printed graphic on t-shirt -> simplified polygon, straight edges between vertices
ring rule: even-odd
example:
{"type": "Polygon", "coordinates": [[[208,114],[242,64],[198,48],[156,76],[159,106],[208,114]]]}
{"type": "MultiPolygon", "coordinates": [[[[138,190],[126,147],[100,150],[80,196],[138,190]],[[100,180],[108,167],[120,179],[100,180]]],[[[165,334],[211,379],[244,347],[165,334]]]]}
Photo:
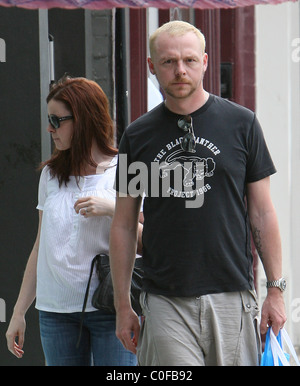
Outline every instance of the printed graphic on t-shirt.
{"type": "Polygon", "coordinates": [[[217,165],[216,158],[221,152],[219,148],[207,139],[200,137],[195,137],[196,149],[192,152],[186,152],[181,149],[181,145],[182,137],[168,143],[163,147],[159,151],[154,157],[149,166],[141,161],[136,161],[128,164],[127,154],[119,154],[119,166],[118,175],[120,196],[128,194],[133,197],[141,196],[156,197],[172,197],[186,199],[186,208],[200,208],[204,203],[204,197],[212,188],[209,179],[213,177],[217,165]],[[133,175],[129,182],[126,177],[130,175],[133,175]],[[206,156],[200,156],[203,152],[206,156]]]}
{"type": "Polygon", "coordinates": [[[187,207],[199,207],[203,205],[204,201],[204,195],[212,188],[209,182],[209,178],[213,177],[216,166],[215,157],[221,153],[220,149],[207,139],[199,137],[195,137],[196,149],[194,152],[187,153],[180,148],[182,137],[168,143],[158,152],[152,163],[159,163],[159,175],[162,180],[162,196],[172,196],[185,199],[195,199],[187,202],[187,207]],[[210,150],[212,156],[202,157],[198,155],[202,151],[197,149],[198,146],[203,146],[210,150]]]}

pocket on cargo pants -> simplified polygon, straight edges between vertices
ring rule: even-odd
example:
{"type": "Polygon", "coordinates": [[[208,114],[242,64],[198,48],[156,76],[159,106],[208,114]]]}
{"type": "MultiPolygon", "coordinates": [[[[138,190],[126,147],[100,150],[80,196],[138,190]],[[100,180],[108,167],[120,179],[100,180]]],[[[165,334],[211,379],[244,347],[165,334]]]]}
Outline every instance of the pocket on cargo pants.
{"type": "Polygon", "coordinates": [[[234,365],[241,366],[258,366],[260,362],[261,354],[260,322],[260,310],[258,305],[257,296],[255,290],[247,290],[240,293],[242,304],[243,312],[242,310],[241,329],[240,338],[238,346],[234,365]]]}

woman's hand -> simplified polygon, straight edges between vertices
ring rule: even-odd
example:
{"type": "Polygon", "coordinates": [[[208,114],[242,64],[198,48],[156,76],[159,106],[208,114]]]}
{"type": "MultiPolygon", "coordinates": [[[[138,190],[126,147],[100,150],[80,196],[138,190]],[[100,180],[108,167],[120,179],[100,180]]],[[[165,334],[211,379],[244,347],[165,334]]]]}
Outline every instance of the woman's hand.
{"type": "Polygon", "coordinates": [[[114,201],[99,197],[91,196],[93,197],[87,197],[81,198],[77,200],[74,206],[75,211],[80,214],[87,218],[93,216],[108,216],[112,217],[114,213],[115,205],[114,201]]]}
{"type": "Polygon", "coordinates": [[[6,333],[7,345],[9,351],[18,358],[22,358],[22,357],[24,353],[23,349],[25,334],[26,325],[25,318],[24,316],[15,316],[13,315],[6,333]],[[16,339],[17,337],[18,342],[17,344],[16,339]]]}

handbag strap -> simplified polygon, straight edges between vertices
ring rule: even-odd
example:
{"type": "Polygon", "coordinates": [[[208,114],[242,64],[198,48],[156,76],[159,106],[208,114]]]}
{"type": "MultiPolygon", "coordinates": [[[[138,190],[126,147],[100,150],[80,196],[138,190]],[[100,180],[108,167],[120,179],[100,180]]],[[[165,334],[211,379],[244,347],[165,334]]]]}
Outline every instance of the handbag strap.
{"type": "Polygon", "coordinates": [[[83,305],[81,314],[80,327],[79,335],[78,340],[76,346],[77,349],[78,347],[81,339],[83,323],[84,319],[84,315],[88,297],[90,284],[92,276],[95,263],[98,257],[98,255],[96,255],[93,259],[91,265],[89,277],[86,289],[83,305]]]}

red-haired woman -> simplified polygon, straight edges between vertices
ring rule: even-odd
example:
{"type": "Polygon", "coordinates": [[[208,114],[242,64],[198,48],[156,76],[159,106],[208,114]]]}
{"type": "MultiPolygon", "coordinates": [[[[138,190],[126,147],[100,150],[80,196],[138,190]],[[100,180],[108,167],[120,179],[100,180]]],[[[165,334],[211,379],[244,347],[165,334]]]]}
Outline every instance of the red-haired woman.
{"type": "Polygon", "coordinates": [[[114,130],[107,97],[97,83],[83,78],[65,78],[56,84],[47,97],[49,121],[48,130],[55,144],[55,149],[51,158],[44,163],[40,179],[38,200],[39,222],[37,237],[27,264],[20,292],[7,333],[7,342],[9,350],[18,357],[22,358],[25,329],[25,314],[35,298],[40,315],[40,332],[47,365],[101,365],[105,366],[136,365],[135,355],[125,349],[115,335],[115,316],[92,307],[91,297],[98,283],[96,275],[92,277],[80,344],[76,347],[77,340],[79,335],[81,311],[92,259],[97,253],[109,253],[109,233],[114,207],[115,193],[113,187],[117,157],[117,150],[114,146],[114,130]]]}

